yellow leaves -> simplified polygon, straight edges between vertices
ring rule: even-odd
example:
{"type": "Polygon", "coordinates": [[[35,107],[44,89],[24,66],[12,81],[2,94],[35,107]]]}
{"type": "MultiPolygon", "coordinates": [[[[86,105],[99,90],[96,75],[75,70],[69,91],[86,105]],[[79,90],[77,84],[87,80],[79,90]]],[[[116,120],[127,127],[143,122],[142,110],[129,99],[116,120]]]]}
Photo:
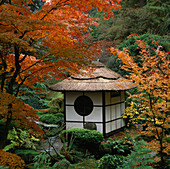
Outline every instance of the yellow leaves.
{"type": "MultiPolygon", "coordinates": [[[[155,119],[155,124],[160,125],[164,123],[156,118],[155,119]]],[[[152,119],[152,121],[153,121],[153,120],[152,119]]]]}
{"type": "MultiPolygon", "coordinates": [[[[140,55],[135,56],[136,61],[138,59],[142,60],[140,62],[136,62],[133,60],[133,56],[129,56],[128,52],[129,51],[125,49],[121,51],[111,48],[111,52],[115,54],[116,53],[125,66],[122,67],[129,71],[129,78],[133,80],[138,85],[138,89],[140,94],[132,95],[131,98],[135,98],[138,102],[140,101],[142,107],[137,109],[140,113],[139,116],[136,112],[136,108],[133,104],[126,108],[126,112],[123,116],[128,119],[129,117],[129,121],[128,125],[131,123],[135,123],[139,121],[143,123],[143,125],[146,129],[141,133],[154,138],[150,143],[148,147],[154,149],[159,155],[163,155],[163,152],[169,155],[169,149],[170,145],[166,139],[167,132],[170,127],[170,114],[169,116],[170,104],[169,100],[170,98],[170,85],[169,81],[170,73],[169,65],[170,63],[167,57],[169,54],[163,51],[159,51],[159,47],[158,47],[155,55],[153,57],[150,53],[151,48],[149,49],[143,41],[137,39],[137,43],[140,51],[140,55]]],[[[160,161],[159,157],[155,160],[160,161]]]]}
{"type": "Polygon", "coordinates": [[[127,126],[129,127],[131,124],[137,124],[138,122],[138,120],[142,120],[143,119],[139,116],[139,112],[137,111],[138,105],[136,103],[132,102],[130,102],[130,106],[126,107],[125,112],[121,117],[128,120],[127,126]]]}

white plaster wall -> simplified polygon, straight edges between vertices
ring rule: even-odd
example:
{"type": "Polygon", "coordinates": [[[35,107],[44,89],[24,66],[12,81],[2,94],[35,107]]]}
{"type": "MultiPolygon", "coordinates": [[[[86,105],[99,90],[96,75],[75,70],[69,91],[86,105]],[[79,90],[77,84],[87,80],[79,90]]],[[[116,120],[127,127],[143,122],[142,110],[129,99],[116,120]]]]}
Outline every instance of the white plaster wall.
{"type": "Polygon", "coordinates": [[[124,114],[125,110],[125,103],[121,103],[121,115],[124,114]]]}
{"type": "Polygon", "coordinates": [[[125,125],[125,122],[122,118],[122,127],[126,126],[125,125]]]}
{"type": "Polygon", "coordinates": [[[92,122],[102,122],[102,107],[94,107],[92,113],[90,115],[86,116],[85,117],[85,121],[92,122]]]}
{"type": "MultiPolygon", "coordinates": [[[[66,104],[71,105],[73,105],[73,106],[66,106],[66,121],[76,121],[73,123],[71,123],[67,122],[66,127],[67,129],[72,128],[83,128],[83,117],[77,114],[74,109],[74,101],[75,103],[76,98],[84,94],[83,93],[83,92],[66,92],[66,104]],[[78,121],[82,122],[82,123],[76,123],[77,120],[78,121]]],[[[121,103],[121,106],[120,104],[116,105],[108,106],[105,108],[106,118],[105,116],[107,122],[108,121],[116,118],[120,118],[120,116],[124,113],[125,107],[125,103],[121,103]]],[[[102,107],[94,107],[92,112],[90,115],[86,116],[85,117],[85,122],[102,122],[103,119],[102,114],[102,107]]],[[[122,127],[125,125],[123,119],[121,119],[108,123],[106,123],[106,133],[113,131],[122,127]]],[[[84,92],[85,95],[91,98],[93,102],[94,105],[102,105],[102,92],[84,92]]],[[[105,95],[105,105],[117,103],[121,101],[124,101],[124,97],[125,95],[124,91],[121,91],[121,97],[116,97],[110,98],[110,92],[106,92],[105,95]]],[[[97,127],[97,130],[103,133],[103,125],[98,123],[96,123],[97,127]]]]}
{"type": "MultiPolygon", "coordinates": [[[[66,105],[68,105],[70,106],[66,106],[66,121],[74,121],[72,122],[68,122],[66,123],[66,127],[67,129],[72,128],[83,128],[83,121],[83,116],[78,115],[74,108],[74,103],[77,98],[78,97],[82,95],[83,95],[83,92],[66,92],[66,105]],[[82,123],[76,123],[76,121],[78,121],[82,122],[82,123]]],[[[102,107],[97,107],[93,107],[93,110],[91,114],[87,116],[85,116],[85,122],[101,122],[103,121],[102,112],[102,107]]],[[[93,105],[96,106],[94,105],[102,106],[102,92],[84,92],[84,95],[90,97],[93,102],[93,105]]],[[[103,125],[98,123],[96,123],[97,127],[97,130],[102,133],[103,133],[103,125]]]]}
{"type": "Polygon", "coordinates": [[[115,105],[116,109],[116,118],[120,118],[121,116],[121,111],[120,109],[121,107],[120,108],[121,104],[117,104],[115,105]]]}
{"type": "Polygon", "coordinates": [[[111,108],[112,107],[108,106],[105,108],[106,119],[105,117],[106,121],[109,121],[111,118],[111,110],[110,112],[111,108]]]}
{"type": "Polygon", "coordinates": [[[78,115],[74,109],[74,107],[72,106],[66,106],[66,121],[83,121],[83,116],[78,115]]]}
{"type": "Polygon", "coordinates": [[[117,125],[117,129],[121,128],[122,126],[122,119],[118,119],[117,121],[116,119],[117,125]]]}
{"type": "Polygon", "coordinates": [[[110,123],[106,123],[106,133],[109,133],[111,131],[111,127],[110,123]]]}
{"type": "MultiPolygon", "coordinates": [[[[102,105],[102,92],[84,92],[84,95],[88,96],[89,97],[90,97],[93,102],[94,105],[102,105]]],[[[66,92],[66,104],[73,105],[74,105],[74,103],[77,97],[81,96],[82,94],[83,96],[83,92],[66,92]]]]}
{"type": "Polygon", "coordinates": [[[111,108],[111,119],[115,119],[116,117],[116,105],[112,105],[111,108]]]}
{"type": "MultiPolygon", "coordinates": [[[[125,103],[121,103],[121,115],[124,114],[125,110],[125,103]]],[[[123,119],[121,119],[122,123],[121,121],[122,125],[120,126],[123,127],[125,126],[125,123],[123,119]]]]}
{"type": "Polygon", "coordinates": [[[98,131],[102,133],[103,133],[103,124],[100,124],[96,123],[97,128],[97,132],[98,131]]]}
{"type": "Polygon", "coordinates": [[[66,125],[66,129],[77,128],[83,128],[83,123],[73,123],[67,122],[66,125]]]}
{"type": "MultiPolygon", "coordinates": [[[[110,93],[108,92],[106,92],[106,105],[113,104],[114,104],[116,105],[107,106],[106,109],[106,121],[112,120],[117,118],[121,118],[121,115],[124,113],[125,109],[125,103],[116,104],[115,103],[119,103],[120,102],[125,101],[125,92],[123,91],[121,91],[121,96],[114,97],[110,97],[110,93]]],[[[116,120],[109,123],[106,123],[106,133],[108,133],[117,129],[121,128],[121,127],[125,126],[125,121],[124,123],[123,119],[118,119],[120,120],[116,120]]]]}
{"type": "Polygon", "coordinates": [[[113,131],[117,129],[116,125],[116,121],[112,121],[111,124],[111,131],[113,131]]]}
{"type": "Polygon", "coordinates": [[[84,94],[92,99],[94,105],[100,105],[101,107],[102,103],[102,92],[85,92],[84,94]]]}
{"type": "Polygon", "coordinates": [[[74,102],[78,96],[80,96],[84,93],[82,92],[66,92],[66,104],[74,105],[74,102]]]}

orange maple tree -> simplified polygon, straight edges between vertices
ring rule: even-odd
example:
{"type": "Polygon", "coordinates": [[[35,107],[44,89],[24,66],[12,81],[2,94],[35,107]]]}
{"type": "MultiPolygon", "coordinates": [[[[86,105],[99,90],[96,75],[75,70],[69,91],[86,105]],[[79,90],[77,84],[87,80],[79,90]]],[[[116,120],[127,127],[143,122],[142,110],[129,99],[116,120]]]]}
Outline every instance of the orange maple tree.
{"type": "Polygon", "coordinates": [[[136,57],[140,58],[141,62],[137,62],[134,57],[129,55],[128,49],[125,48],[121,51],[117,49],[111,48],[112,53],[117,54],[119,58],[123,64],[123,69],[127,70],[129,73],[128,77],[138,86],[139,94],[135,94],[131,96],[136,98],[139,100],[142,107],[142,111],[138,118],[144,121],[143,125],[148,128],[144,131],[142,131],[143,134],[156,138],[150,143],[149,147],[154,149],[158,151],[157,153],[161,163],[160,168],[165,168],[165,158],[169,153],[169,149],[170,145],[167,139],[169,131],[170,125],[169,126],[170,121],[170,117],[169,113],[170,107],[170,82],[169,84],[170,70],[169,65],[170,65],[168,52],[159,50],[163,47],[159,46],[156,48],[158,49],[150,48],[142,41],[138,37],[136,41],[139,47],[140,55],[136,56],[136,57]],[[150,50],[154,50],[156,55],[151,55],[150,50]]]}
{"type": "Polygon", "coordinates": [[[0,0],[0,85],[1,89],[0,97],[1,101],[0,108],[0,118],[2,118],[5,125],[5,129],[3,133],[0,137],[1,147],[5,146],[11,121],[17,122],[17,125],[21,124],[32,131],[39,132],[35,123],[33,126],[33,119],[37,119],[36,114],[32,109],[27,107],[18,99],[16,99],[20,91],[20,87],[24,86],[24,85],[29,87],[38,81],[42,81],[46,78],[50,78],[50,74],[56,77],[65,77],[65,73],[71,73],[79,70],[80,67],[88,65],[92,60],[94,55],[100,51],[96,48],[96,43],[92,43],[85,41],[88,34],[89,28],[91,26],[97,26],[96,20],[90,17],[87,13],[91,9],[96,8],[100,11],[105,11],[104,18],[113,17],[112,8],[116,9],[121,8],[119,4],[121,0],[66,0],[51,0],[43,5],[42,8],[36,11],[31,11],[30,4],[35,5],[31,0],[0,0]]]}

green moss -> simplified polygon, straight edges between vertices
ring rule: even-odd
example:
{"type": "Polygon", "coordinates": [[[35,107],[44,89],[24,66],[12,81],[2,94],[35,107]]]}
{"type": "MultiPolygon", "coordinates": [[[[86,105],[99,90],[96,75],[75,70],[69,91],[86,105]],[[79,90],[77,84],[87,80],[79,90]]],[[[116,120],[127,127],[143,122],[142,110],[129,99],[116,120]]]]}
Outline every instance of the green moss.
{"type": "Polygon", "coordinates": [[[71,165],[70,165],[68,169],[97,169],[97,165],[94,159],[87,159],[89,160],[85,160],[82,162],[77,164],[71,165]]]}
{"type": "Polygon", "coordinates": [[[64,115],[62,113],[58,113],[56,114],[44,114],[40,116],[40,120],[45,123],[50,124],[58,124],[59,122],[64,120],[64,115]]]}

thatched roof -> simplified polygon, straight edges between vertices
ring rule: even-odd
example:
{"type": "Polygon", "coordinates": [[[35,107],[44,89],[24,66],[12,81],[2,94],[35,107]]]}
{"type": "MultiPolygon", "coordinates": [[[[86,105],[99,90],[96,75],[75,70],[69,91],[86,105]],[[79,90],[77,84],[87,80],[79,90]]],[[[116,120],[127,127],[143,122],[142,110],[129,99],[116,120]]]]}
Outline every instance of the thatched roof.
{"type": "Polygon", "coordinates": [[[96,67],[94,71],[89,75],[85,74],[82,75],[72,76],[67,79],[63,80],[63,81],[56,84],[52,85],[49,87],[51,90],[60,91],[103,91],[122,90],[127,90],[136,87],[135,85],[128,80],[120,76],[120,75],[113,71],[107,68],[100,62],[94,62],[96,67]]]}

